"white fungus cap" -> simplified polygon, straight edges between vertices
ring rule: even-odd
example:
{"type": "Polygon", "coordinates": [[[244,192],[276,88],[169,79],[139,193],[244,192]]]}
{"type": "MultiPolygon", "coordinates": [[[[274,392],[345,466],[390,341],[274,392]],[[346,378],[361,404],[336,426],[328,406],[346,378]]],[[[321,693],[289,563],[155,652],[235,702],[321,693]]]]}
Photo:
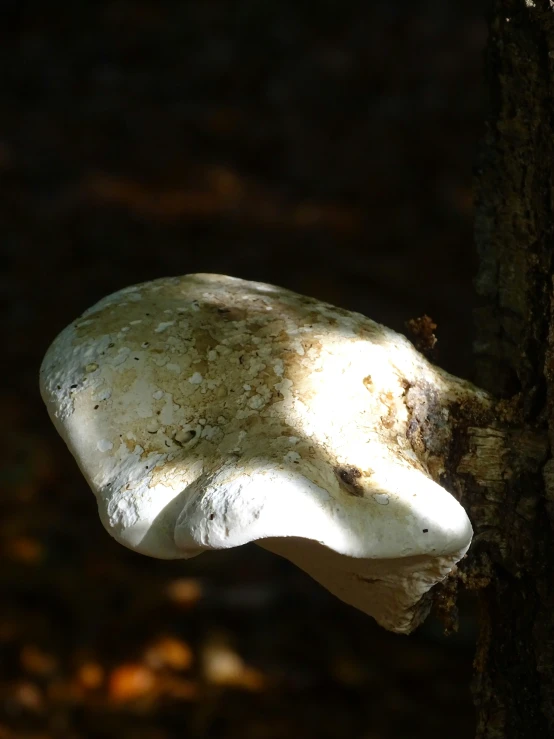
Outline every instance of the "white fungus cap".
{"type": "Polygon", "coordinates": [[[100,301],[56,337],[41,367],[41,390],[51,416],[95,494],[104,526],[122,545],[157,558],[190,558],[206,550],[227,549],[254,541],[294,562],[338,597],[369,614],[387,629],[408,634],[424,617],[428,609],[425,594],[453,568],[469,547],[473,531],[463,507],[433,479],[409,442],[406,388],[419,378],[440,392],[446,376],[423,359],[404,337],[364,317],[273,286],[217,275],[202,274],[158,280],[124,289],[100,301]]]}

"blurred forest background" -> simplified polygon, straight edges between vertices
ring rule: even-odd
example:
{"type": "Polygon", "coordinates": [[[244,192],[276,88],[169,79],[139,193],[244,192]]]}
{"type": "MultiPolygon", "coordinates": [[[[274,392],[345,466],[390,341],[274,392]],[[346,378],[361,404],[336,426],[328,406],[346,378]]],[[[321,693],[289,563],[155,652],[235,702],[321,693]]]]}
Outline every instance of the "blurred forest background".
{"type": "Polygon", "coordinates": [[[472,239],[472,164],[487,108],[481,57],[486,39],[485,0],[80,0],[74,3],[4,0],[1,13],[0,132],[0,296],[2,307],[0,586],[0,739],[174,739],[328,739],[471,739],[474,725],[470,686],[475,621],[472,603],[463,604],[460,634],[446,641],[433,620],[410,638],[394,636],[333,598],[291,565],[254,547],[184,563],[152,561],[117,546],[102,529],[91,494],[47,417],[37,391],[38,366],[49,343],[68,322],[104,295],[134,282],[198,271],[217,272],[274,283],[356,310],[403,332],[406,321],[427,312],[438,323],[436,360],[449,370],[471,377],[474,250],[472,239]]]}

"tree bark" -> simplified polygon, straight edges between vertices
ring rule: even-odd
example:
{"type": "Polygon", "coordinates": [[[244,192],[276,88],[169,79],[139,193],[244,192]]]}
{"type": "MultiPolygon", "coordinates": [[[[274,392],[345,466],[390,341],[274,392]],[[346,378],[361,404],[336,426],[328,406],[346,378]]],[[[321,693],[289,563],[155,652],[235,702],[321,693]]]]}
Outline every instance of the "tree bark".
{"type": "Polygon", "coordinates": [[[458,462],[458,472],[466,481],[465,502],[476,529],[472,558],[466,578],[469,584],[480,585],[481,625],[473,689],[477,713],[477,739],[544,739],[554,736],[554,461],[550,461],[553,436],[554,384],[554,324],[552,307],[553,247],[554,88],[554,3],[550,0],[494,0],[490,12],[490,32],[485,62],[490,92],[490,110],[476,173],[476,240],[481,262],[476,287],[483,301],[477,316],[477,383],[502,400],[498,404],[497,419],[504,414],[506,432],[477,431],[458,462]],[[481,455],[480,474],[483,478],[483,450],[492,452],[488,483],[480,484],[474,472],[475,459],[481,455]]]}

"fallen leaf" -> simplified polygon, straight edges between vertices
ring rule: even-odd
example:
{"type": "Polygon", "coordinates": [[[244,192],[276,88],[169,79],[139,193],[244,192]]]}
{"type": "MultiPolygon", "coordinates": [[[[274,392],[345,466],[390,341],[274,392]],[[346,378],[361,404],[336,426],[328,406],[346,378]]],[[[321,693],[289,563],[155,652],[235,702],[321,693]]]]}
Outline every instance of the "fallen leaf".
{"type": "Polygon", "coordinates": [[[246,665],[240,656],[222,637],[215,636],[204,647],[202,654],[202,671],[206,682],[216,685],[241,688],[255,692],[264,689],[266,682],[264,676],[257,670],[246,665]]]}
{"type": "Polygon", "coordinates": [[[152,670],[143,665],[139,664],[127,663],[117,667],[110,673],[108,690],[110,698],[115,702],[123,702],[132,701],[152,693],[156,684],[156,677],[152,670]]]}
{"type": "Polygon", "coordinates": [[[171,581],[167,586],[166,592],[169,599],[176,604],[182,607],[190,607],[196,604],[202,596],[202,586],[198,580],[191,578],[180,578],[171,581]]]}
{"type": "Polygon", "coordinates": [[[26,645],[21,649],[20,660],[21,666],[25,671],[38,676],[45,676],[53,673],[58,668],[58,661],[54,656],[34,645],[26,645]]]}
{"type": "Polygon", "coordinates": [[[18,707],[33,713],[41,713],[44,709],[44,697],[38,686],[30,682],[21,682],[15,686],[12,695],[13,700],[18,707]]]}
{"type": "Polygon", "coordinates": [[[193,660],[193,653],[190,647],[183,641],[175,637],[169,636],[162,636],[149,646],[145,653],[145,660],[149,666],[155,669],[166,667],[175,670],[186,670],[191,667],[193,660]]]}
{"type": "Polygon", "coordinates": [[[95,662],[85,662],[78,668],[77,675],[77,680],[82,687],[87,690],[94,690],[99,688],[102,684],[104,680],[104,670],[101,665],[95,662]]]}
{"type": "Polygon", "coordinates": [[[26,564],[37,564],[43,559],[44,553],[44,548],[40,541],[31,537],[21,536],[11,539],[7,544],[7,554],[10,559],[26,564]]]}

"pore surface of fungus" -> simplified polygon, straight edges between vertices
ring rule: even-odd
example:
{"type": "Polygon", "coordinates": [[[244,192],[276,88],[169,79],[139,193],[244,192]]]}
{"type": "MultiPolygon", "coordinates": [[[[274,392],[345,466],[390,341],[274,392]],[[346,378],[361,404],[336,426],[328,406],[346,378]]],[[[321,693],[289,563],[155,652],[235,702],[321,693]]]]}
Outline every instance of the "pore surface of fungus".
{"type": "Polygon", "coordinates": [[[121,290],[91,307],[54,340],[41,367],[41,390],[51,416],[95,494],[104,527],[122,544],[146,555],[162,558],[189,558],[204,551],[234,547],[253,541],[291,560],[343,600],[372,615],[384,628],[409,633],[427,613],[425,593],[451,571],[470,545],[472,529],[465,511],[453,497],[432,479],[426,464],[409,441],[406,393],[416,382],[424,382],[437,393],[454,392],[448,375],[429,364],[404,337],[362,316],[270,285],[216,275],[201,274],[157,280],[121,290]]]}

